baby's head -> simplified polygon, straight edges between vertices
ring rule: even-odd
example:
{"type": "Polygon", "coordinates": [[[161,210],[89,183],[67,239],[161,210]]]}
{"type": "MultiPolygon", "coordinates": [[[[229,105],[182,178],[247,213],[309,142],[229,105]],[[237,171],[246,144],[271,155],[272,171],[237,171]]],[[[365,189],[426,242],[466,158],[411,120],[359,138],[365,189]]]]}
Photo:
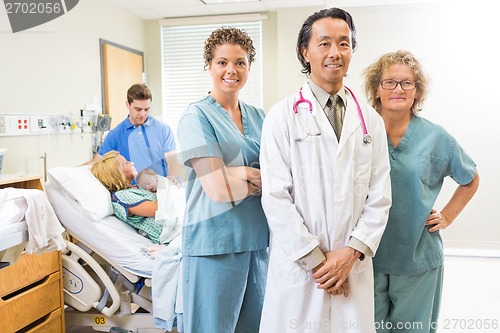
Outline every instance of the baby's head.
{"type": "Polygon", "coordinates": [[[158,179],[158,175],[151,169],[143,169],[137,176],[136,181],[139,187],[146,190],[153,192],[157,192],[158,179]]]}

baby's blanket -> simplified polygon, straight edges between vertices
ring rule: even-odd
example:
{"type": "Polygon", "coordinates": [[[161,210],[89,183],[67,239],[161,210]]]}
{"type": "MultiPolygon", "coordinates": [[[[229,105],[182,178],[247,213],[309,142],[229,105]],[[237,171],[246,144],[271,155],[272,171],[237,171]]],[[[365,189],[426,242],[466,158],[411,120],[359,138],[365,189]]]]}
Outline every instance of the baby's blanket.
{"type": "Polygon", "coordinates": [[[160,244],[168,243],[176,236],[180,234],[185,206],[185,194],[184,189],[178,187],[166,177],[158,176],[157,198],[158,202],[158,209],[155,215],[155,220],[163,224],[163,230],[160,239],[160,244]]]}

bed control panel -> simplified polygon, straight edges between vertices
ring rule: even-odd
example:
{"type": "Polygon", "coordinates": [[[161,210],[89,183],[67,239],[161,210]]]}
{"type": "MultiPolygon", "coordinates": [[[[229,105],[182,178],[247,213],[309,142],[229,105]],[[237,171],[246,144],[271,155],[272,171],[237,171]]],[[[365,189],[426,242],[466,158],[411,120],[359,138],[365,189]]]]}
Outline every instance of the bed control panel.
{"type": "Polygon", "coordinates": [[[80,311],[85,312],[89,310],[99,301],[101,293],[101,288],[82,266],[71,259],[67,256],[62,256],[63,268],[62,272],[63,278],[64,299],[66,304],[80,311]]]}

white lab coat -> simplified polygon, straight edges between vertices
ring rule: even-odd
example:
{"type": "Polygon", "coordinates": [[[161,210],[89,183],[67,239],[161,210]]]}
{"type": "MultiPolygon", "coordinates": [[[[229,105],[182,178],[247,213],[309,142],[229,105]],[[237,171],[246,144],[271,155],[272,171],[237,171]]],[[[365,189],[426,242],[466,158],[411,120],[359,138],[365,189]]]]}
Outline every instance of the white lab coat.
{"type": "Polygon", "coordinates": [[[372,259],[368,257],[355,263],[349,276],[350,294],[348,298],[341,296],[330,296],[315,283],[310,271],[306,270],[296,261],[318,246],[324,252],[345,247],[351,236],[363,242],[375,253],[385,228],[391,201],[387,139],[383,121],[373,108],[364,105],[363,113],[368,131],[374,141],[368,145],[363,143],[363,131],[355,102],[347,92],[347,106],[340,141],[338,143],[333,129],[316,99],[313,95],[308,84],[303,84],[303,96],[312,102],[313,110],[311,115],[305,103],[300,104],[298,116],[293,113],[293,104],[300,97],[298,92],[273,106],[266,117],[263,128],[261,147],[262,201],[271,231],[270,260],[260,333],[311,332],[317,333],[344,332],[374,332],[372,259]],[[312,135],[321,131],[320,136],[310,136],[298,143],[295,139],[304,137],[310,126],[312,135]],[[313,121],[312,117],[316,117],[317,123],[313,121]]]}

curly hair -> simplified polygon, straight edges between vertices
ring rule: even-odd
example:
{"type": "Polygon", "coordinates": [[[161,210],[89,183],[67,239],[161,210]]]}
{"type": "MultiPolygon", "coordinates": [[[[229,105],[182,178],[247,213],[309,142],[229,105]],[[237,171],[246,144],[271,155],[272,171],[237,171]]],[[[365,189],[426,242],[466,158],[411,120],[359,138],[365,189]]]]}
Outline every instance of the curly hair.
{"type": "Polygon", "coordinates": [[[420,63],[411,52],[404,50],[397,50],[399,51],[387,53],[382,56],[374,63],[365,69],[363,73],[365,80],[363,85],[368,101],[377,112],[381,112],[382,107],[380,99],[376,97],[377,92],[383,73],[392,65],[400,63],[408,66],[414,71],[416,84],[416,93],[415,100],[410,110],[416,115],[422,110],[424,102],[427,96],[429,87],[429,79],[425,73],[420,63]]]}
{"type": "Polygon", "coordinates": [[[251,39],[245,30],[232,27],[220,27],[212,32],[210,36],[207,39],[204,44],[204,55],[205,69],[210,65],[213,59],[214,54],[216,47],[221,45],[228,44],[240,45],[247,54],[250,65],[255,59],[256,52],[251,39]]]}
{"type": "Polygon", "coordinates": [[[349,13],[339,8],[330,8],[328,9],[324,9],[314,13],[305,20],[299,32],[297,42],[296,51],[298,59],[304,69],[300,71],[308,76],[311,74],[310,64],[305,59],[302,53],[302,50],[307,48],[312,35],[312,26],[317,21],[324,18],[342,19],[346,22],[351,32],[352,44],[352,48],[353,52],[357,48],[356,29],[352,17],[349,13]]]}
{"type": "Polygon", "coordinates": [[[112,150],[105,154],[102,159],[99,160],[92,164],[91,171],[98,180],[111,192],[115,192],[130,187],[130,182],[126,178],[122,170],[122,167],[117,157],[121,155],[119,152],[112,150]]]}

